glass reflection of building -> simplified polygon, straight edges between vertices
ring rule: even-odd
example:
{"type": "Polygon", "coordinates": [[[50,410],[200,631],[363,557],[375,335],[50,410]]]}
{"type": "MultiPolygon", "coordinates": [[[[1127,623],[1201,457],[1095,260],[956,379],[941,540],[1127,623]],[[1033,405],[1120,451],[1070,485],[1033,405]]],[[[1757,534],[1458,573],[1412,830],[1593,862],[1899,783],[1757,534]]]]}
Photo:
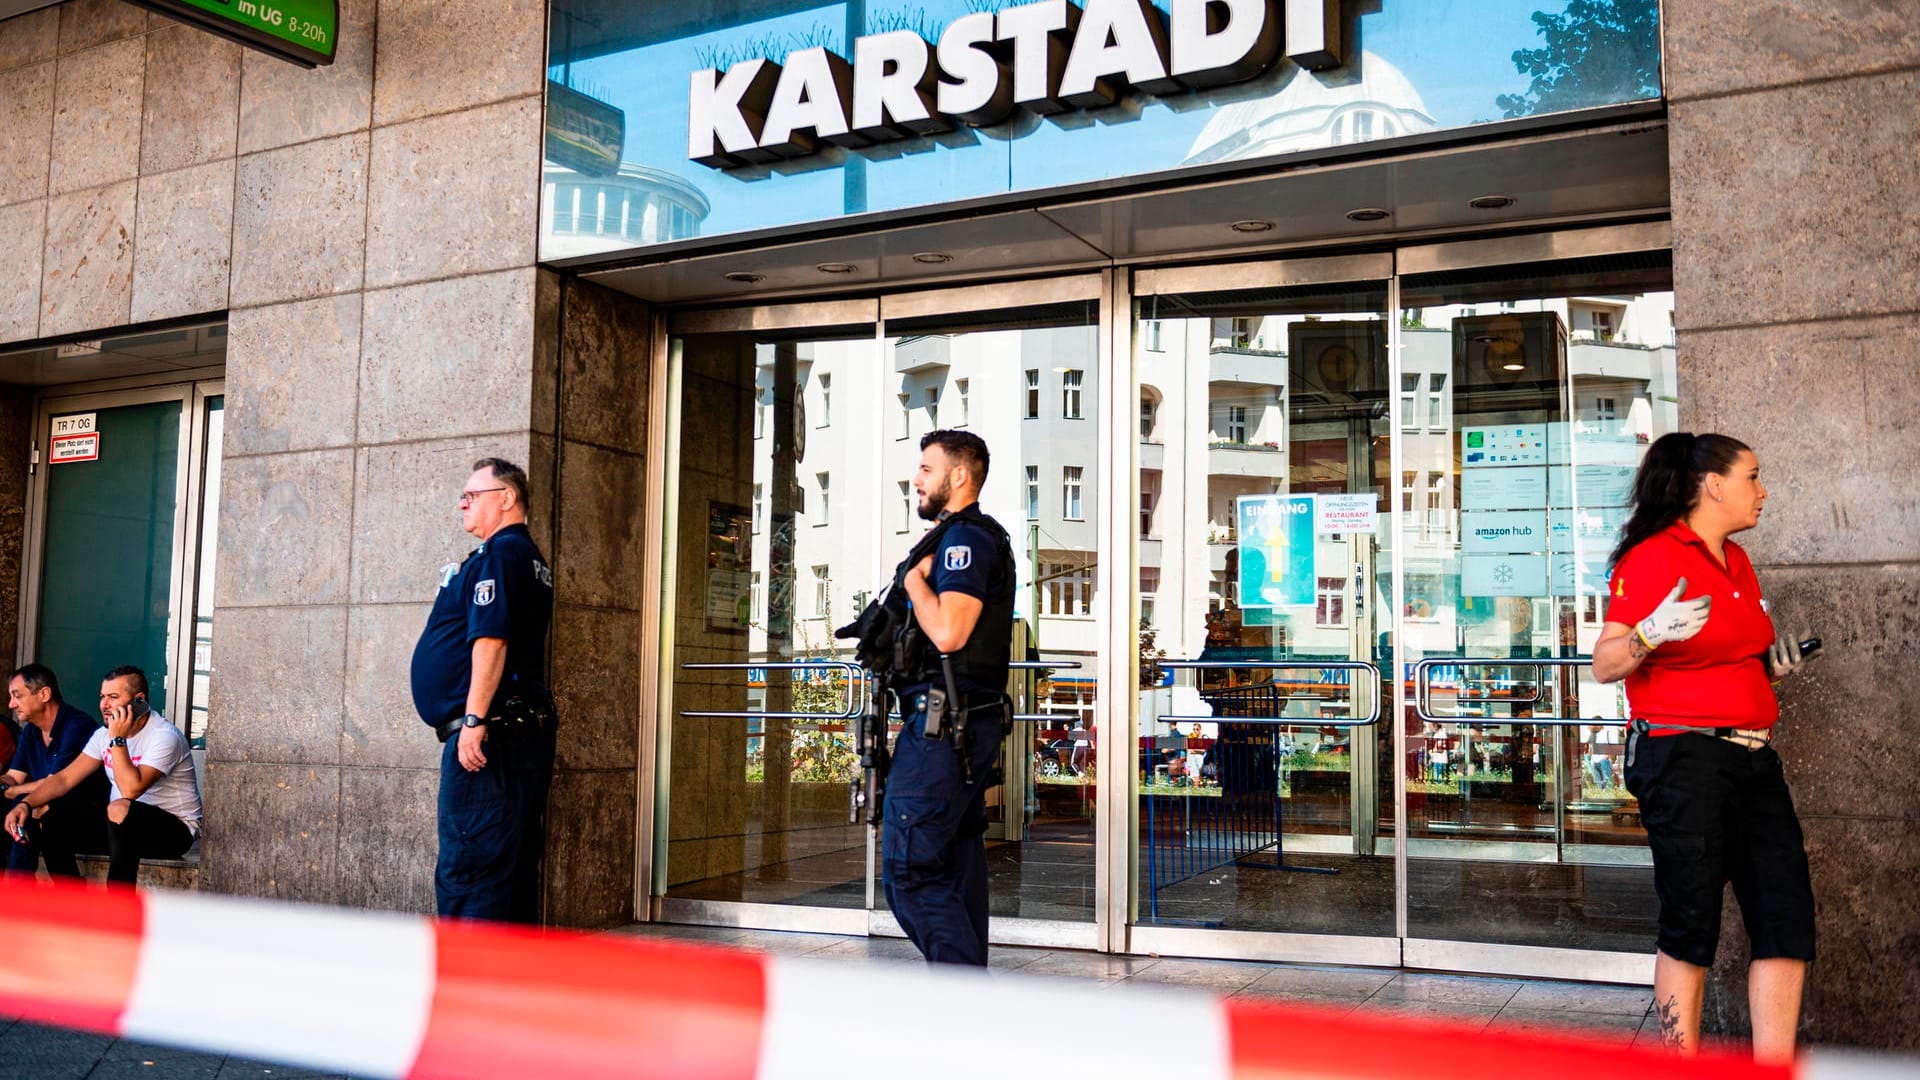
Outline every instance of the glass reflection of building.
{"type": "Polygon", "coordinates": [[[549,258],[566,258],[692,238],[700,234],[700,226],[710,211],[709,201],[699,189],[667,171],[623,161],[614,175],[605,176],[585,175],[550,161],[544,163],[540,250],[549,258]]]}

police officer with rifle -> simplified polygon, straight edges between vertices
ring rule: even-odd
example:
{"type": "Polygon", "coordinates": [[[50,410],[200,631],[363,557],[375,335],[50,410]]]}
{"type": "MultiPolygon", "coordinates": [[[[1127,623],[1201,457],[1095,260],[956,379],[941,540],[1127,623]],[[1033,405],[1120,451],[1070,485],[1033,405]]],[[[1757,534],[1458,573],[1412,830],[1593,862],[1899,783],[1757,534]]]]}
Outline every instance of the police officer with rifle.
{"type": "Polygon", "coordinates": [[[880,685],[854,733],[865,775],[853,793],[854,815],[881,807],[883,880],[891,909],[910,939],[931,963],[987,964],[988,883],[984,842],[986,791],[1000,781],[999,750],[1012,716],[1006,692],[1015,586],[1013,551],[1005,529],[979,509],[978,498],[990,464],[985,441],[970,432],[942,430],[924,435],[915,486],[920,517],[938,522],[898,567],[891,587],[838,636],[861,638],[855,654],[880,685]],[[887,694],[900,700],[903,723],[890,760],[886,744],[887,694]]]}

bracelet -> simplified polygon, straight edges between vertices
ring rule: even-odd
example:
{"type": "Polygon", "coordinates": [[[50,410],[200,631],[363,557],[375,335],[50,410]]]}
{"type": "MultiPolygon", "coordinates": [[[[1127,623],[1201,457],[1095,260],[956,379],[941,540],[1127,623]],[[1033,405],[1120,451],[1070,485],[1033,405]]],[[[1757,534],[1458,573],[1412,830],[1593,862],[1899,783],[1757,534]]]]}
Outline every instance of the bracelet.
{"type": "Polygon", "coordinates": [[[1647,649],[1651,652],[1657,648],[1655,644],[1648,640],[1642,628],[1637,623],[1635,627],[1635,632],[1647,649]]]}

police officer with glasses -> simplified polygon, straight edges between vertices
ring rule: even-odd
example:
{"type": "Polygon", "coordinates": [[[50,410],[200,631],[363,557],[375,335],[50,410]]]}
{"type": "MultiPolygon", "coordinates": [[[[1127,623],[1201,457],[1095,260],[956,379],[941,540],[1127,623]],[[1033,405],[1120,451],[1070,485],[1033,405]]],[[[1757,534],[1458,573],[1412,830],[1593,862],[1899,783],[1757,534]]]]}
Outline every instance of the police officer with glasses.
{"type": "Polygon", "coordinates": [[[437,912],[442,916],[534,923],[539,921],[539,861],[544,848],[544,818],[555,748],[556,718],[543,674],[553,601],[553,574],[526,527],[527,476],[519,466],[496,457],[478,460],[459,498],[463,528],[482,542],[462,562],[442,567],[438,594],[412,659],[411,682],[416,711],[443,743],[438,808],[439,848],[435,879],[437,912]]]}

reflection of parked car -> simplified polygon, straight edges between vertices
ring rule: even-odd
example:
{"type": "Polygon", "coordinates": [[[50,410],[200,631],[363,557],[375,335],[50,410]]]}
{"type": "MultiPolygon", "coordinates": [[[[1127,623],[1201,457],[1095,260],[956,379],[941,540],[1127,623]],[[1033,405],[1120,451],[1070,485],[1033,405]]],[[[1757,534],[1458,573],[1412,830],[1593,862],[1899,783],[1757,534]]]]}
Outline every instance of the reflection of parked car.
{"type": "Polygon", "coordinates": [[[1073,747],[1072,740],[1065,738],[1057,738],[1040,742],[1035,752],[1039,776],[1056,777],[1070,772],[1071,758],[1073,747]]]}

